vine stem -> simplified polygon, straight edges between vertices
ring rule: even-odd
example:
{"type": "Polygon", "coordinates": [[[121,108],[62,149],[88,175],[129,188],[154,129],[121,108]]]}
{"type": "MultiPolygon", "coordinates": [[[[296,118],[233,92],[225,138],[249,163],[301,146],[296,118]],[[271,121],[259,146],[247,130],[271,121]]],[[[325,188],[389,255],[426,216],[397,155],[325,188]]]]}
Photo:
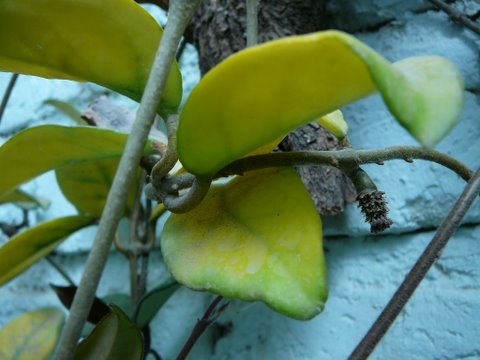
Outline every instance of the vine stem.
{"type": "Polygon", "coordinates": [[[15,73],[11,75],[11,77],[6,89],[4,95],[0,104],[0,124],[2,119],[7,106],[9,100],[16,82],[18,78],[19,74],[15,73]]]}
{"type": "Polygon", "coordinates": [[[182,35],[201,0],[176,0],[170,2],[168,23],[156,54],[138,112],[131,131],[117,171],[110,189],[91,251],[87,260],[86,267],[74,298],[69,316],[61,335],[55,358],[59,360],[66,360],[72,358],[84,324],[93,302],[95,295],[108,255],[116,229],[121,218],[128,194],[128,190],[133,179],[131,175],[138,166],[151,127],[153,123],[163,90],[182,35]]]}
{"type": "Polygon", "coordinates": [[[246,157],[235,161],[220,170],[214,177],[218,177],[243,174],[245,172],[270,167],[313,165],[327,165],[339,168],[347,172],[348,170],[360,165],[372,163],[381,164],[385,161],[399,159],[409,162],[411,162],[415,159],[428,160],[442,165],[455,172],[467,182],[472,176],[474,172],[457,160],[445,154],[434,150],[417,147],[392,147],[378,150],[359,150],[347,149],[332,151],[297,151],[278,153],[273,153],[246,157]]]}
{"type": "Polygon", "coordinates": [[[463,13],[454,8],[453,6],[449,5],[443,1],[439,0],[427,0],[438,8],[445,12],[451,19],[463,25],[479,35],[480,35],[480,25],[470,19],[463,13]]]}
{"type": "Polygon", "coordinates": [[[258,10],[259,0],[246,0],[246,46],[249,47],[254,46],[258,44],[258,10]]]}
{"type": "Polygon", "coordinates": [[[217,296],[212,302],[207,309],[202,318],[198,320],[185,344],[184,345],[177,357],[176,360],[184,360],[188,355],[197,341],[205,331],[221,314],[225,310],[229,303],[228,302],[223,305],[218,307],[224,298],[221,296],[217,296]]]}
{"type": "Polygon", "coordinates": [[[429,244],[408,274],[387,305],[365,336],[352,353],[348,359],[352,360],[367,359],[406,304],[435,261],[439,258],[441,253],[445,247],[474,201],[478,196],[480,192],[480,170],[478,170],[469,181],[465,189],[453,208],[447,216],[437,231],[434,237],[429,244]]]}

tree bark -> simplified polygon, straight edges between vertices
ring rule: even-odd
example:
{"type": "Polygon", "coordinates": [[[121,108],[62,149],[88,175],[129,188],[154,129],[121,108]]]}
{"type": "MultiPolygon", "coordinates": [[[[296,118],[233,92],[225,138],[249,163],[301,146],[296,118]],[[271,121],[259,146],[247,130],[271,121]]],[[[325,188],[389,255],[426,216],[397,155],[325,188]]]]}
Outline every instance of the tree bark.
{"type": "MultiPolygon", "coordinates": [[[[204,74],[226,57],[244,48],[246,44],[245,33],[245,0],[234,1],[224,0],[205,0],[198,11],[193,21],[192,32],[193,41],[199,53],[201,73],[204,74]]],[[[258,24],[259,30],[259,42],[263,42],[286,36],[314,32],[322,29],[325,22],[325,12],[326,0],[260,0],[258,24]]],[[[354,200],[355,196],[353,188],[350,182],[339,170],[329,167],[304,167],[297,170],[310,193],[317,209],[321,215],[332,215],[342,212],[346,204],[354,200]]],[[[338,140],[317,124],[311,123],[289,134],[279,147],[282,150],[333,150],[339,148],[338,140]]]]}

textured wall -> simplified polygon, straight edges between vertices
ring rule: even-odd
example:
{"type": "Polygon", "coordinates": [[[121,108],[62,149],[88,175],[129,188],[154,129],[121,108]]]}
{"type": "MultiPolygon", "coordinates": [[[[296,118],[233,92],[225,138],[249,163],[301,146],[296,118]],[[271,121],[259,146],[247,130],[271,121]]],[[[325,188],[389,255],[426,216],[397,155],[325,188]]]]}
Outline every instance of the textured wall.
{"type": "MultiPolygon", "coordinates": [[[[325,232],[330,235],[325,242],[331,290],[325,312],[310,322],[294,321],[274,313],[263,305],[235,302],[219,321],[223,331],[214,326],[192,353],[191,359],[344,359],[361,338],[433,235],[433,230],[447,213],[465,184],[456,175],[434,164],[418,161],[413,164],[394,161],[381,166],[366,167],[381,189],[387,193],[395,226],[384,236],[370,236],[357,208],[352,204],[344,215],[324,219],[325,232]]],[[[372,359],[480,359],[480,318],[478,311],[480,304],[479,266],[480,206],[478,200],[465,222],[374,354],[372,359]]],[[[451,154],[473,168],[480,167],[480,60],[479,53],[480,37],[449,21],[445,14],[431,9],[424,1],[373,0],[358,2],[331,0],[329,7],[333,27],[351,32],[392,61],[415,55],[436,54],[448,57],[460,68],[466,83],[466,106],[460,123],[438,147],[441,151],[451,154]]],[[[106,91],[93,85],[26,77],[21,76],[0,128],[0,143],[23,127],[51,123],[68,124],[68,119],[51,107],[42,105],[44,100],[53,98],[70,102],[80,109],[84,109],[92,98],[106,91]]],[[[350,138],[355,148],[376,148],[395,145],[412,145],[416,144],[403,129],[394,122],[377,95],[343,109],[351,128],[350,138]]],[[[154,321],[153,339],[164,359],[172,359],[210,300],[210,296],[182,289],[167,304],[154,321]]],[[[61,284],[63,279],[43,260],[17,279],[0,289],[0,326],[27,310],[47,305],[60,305],[47,286],[50,282],[61,284]]],[[[74,214],[74,210],[61,196],[49,173],[24,187],[54,200],[50,209],[31,212],[30,219],[32,224],[54,217],[74,214]]],[[[92,227],[73,236],[57,252],[56,259],[68,268],[78,282],[94,231],[92,227]]],[[[128,264],[122,256],[113,253],[101,284],[100,293],[128,292],[128,264]]],[[[188,89],[198,78],[195,53],[189,48],[183,59],[184,74],[188,89]]],[[[154,285],[167,276],[160,260],[160,254],[156,253],[152,257],[150,282],[154,285]]],[[[20,222],[20,212],[14,206],[0,206],[0,222],[20,222]]],[[[457,8],[471,15],[480,10],[478,1],[456,1],[457,8]]],[[[136,106],[124,98],[109,94],[111,98],[120,104],[131,107],[136,106]]],[[[0,95],[6,86],[9,76],[0,72],[0,95]]],[[[2,169],[1,176],[8,176],[8,169],[2,169]]],[[[7,240],[0,234],[0,242],[7,240]]]]}

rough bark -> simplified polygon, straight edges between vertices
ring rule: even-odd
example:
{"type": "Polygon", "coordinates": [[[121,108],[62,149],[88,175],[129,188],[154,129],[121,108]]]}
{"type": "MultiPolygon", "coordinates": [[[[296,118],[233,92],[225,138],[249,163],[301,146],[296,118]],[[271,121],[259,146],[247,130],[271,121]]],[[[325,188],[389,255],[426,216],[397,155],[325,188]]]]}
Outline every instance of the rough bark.
{"type": "MultiPolygon", "coordinates": [[[[194,44],[199,52],[201,70],[203,74],[229,55],[244,48],[246,43],[245,34],[245,0],[234,1],[224,0],[205,0],[194,18],[192,32],[194,44]]],[[[324,22],[326,0],[261,0],[259,8],[259,41],[262,42],[290,35],[307,33],[322,30],[324,22]]],[[[297,169],[304,183],[310,192],[319,213],[326,215],[336,214],[343,211],[346,203],[354,200],[353,187],[343,174],[334,168],[324,167],[304,167],[297,169]]],[[[286,150],[323,150],[338,149],[339,145],[336,139],[325,130],[314,124],[310,124],[291,133],[281,144],[281,149],[286,150]]]]}

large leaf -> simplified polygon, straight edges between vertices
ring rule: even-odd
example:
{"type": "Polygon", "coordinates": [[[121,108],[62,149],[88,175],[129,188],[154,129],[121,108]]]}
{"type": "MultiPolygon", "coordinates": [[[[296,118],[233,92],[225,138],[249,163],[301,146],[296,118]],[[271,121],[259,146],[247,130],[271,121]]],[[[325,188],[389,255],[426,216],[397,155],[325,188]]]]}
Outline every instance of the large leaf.
{"type": "Polygon", "coordinates": [[[131,320],[116,306],[112,306],[112,311],[105,317],[101,321],[87,338],[79,344],[73,358],[76,360],[115,360],[119,359],[128,360],[139,360],[143,359],[143,341],[142,336],[139,330],[131,320]]]}
{"type": "MultiPolygon", "coordinates": [[[[55,171],[57,181],[64,195],[76,208],[80,212],[99,217],[103,210],[109,190],[119,163],[119,159],[106,159],[65,166],[55,171]]],[[[128,198],[127,207],[131,205],[134,200],[136,191],[138,186],[138,181],[132,181],[128,198]]],[[[131,174],[138,180],[139,178],[138,174],[131,174]]]]}
{"type": "Polygon", "coordinates": [[[291,167],[251,172],[224,185],[214,187],[200,205],[189,213],[171,216],[165,226],[161,242],[163,254],[167,265],[178,282],[194,289],[207,290],[228,297],[238,298],[248,301],[260,300],[279,312],[297,319],[309,319],[322,311],[327,295],[327,278],[322,246],[322,232],[320,219],[309,195],[295,171],[291,167]]]}
{"type": "MultiPolygon", "coordinates": [[[[50,78],[56,78],[95,82],[136,100],[140,100],[158,44],[162,35],[162,30],[153,18],[141,7],[131,0],[0,0],[0,70],[34,75],[50,78]]],[[[161,109],[167,112],[175,112],[180,102],[182,91],[181,77],[177,65],[173,64],[162,98],[161,109]]]]}
{"type": "Polygon", "coordinates": [[[47,360],[54,349],[60,334],[61,329],[63,325],[64,317],[62,312],[53,308],[47,308],[27,313],[26,313],[8,324],[4,328],[0,330],[0,359],[5,360],[47,360]]]}
{"type": "MultiPolygon", "coordinates": [[[[244,50],[231,56],[209,72],[193,90],[182,112],[178,132],[178,150],[181,162],[188,171],[200,175],[211,175],[232,161],[239,158],[285,134],[297,127],[379,90],[392,114],[407,130],[424,145],[433,146],[456,124],[461,111],[463,99],[463,83],[455,66],[444,58],[433,56],[410,58],[392,65],[368,47],[349,35],[336,31],[327,31],[307,35],[284,38],[244,50]]],[[[371,127],[375,124],[365,124],[371,127]]]]}
{"type": "Polygon", "coordinates": [[[34,209],[40,207],[44,209],[48,208],[50,206],[50,202],[48,199],[41,197],[36,197],[20,189],[15,190],[10,192],[0,197],[0,204],[10,203],[14,203],[22,208],[27,210],[34,209]]]}
{"type": "MultiPolygon", "coordinates": [[[[127,139],[127,135],[109,130],[86,127],[70,127],[51,125],[46,125],[27,129],[19,133],[10,139],[0,147],[0,169],[8,172],[8,176],[0,176],[0,197],[22,184],[47,171],[87,161],[107,159],[119,159],[122,153],[127,139]]],[[[145,153],[151,152],[149,142],[145,149],[145,153]]]]}
{"type": "Polygon", "coordinates": [[[77,215],[50,220],[27,230],[13,237],[5,244],[0,249],[0,285],[4,284],[12,279],[27,269],[36,262],[47,255],[65,240],[65,238],[74,232],[91,224],[94,220],[92,217],[77,215]]]}

